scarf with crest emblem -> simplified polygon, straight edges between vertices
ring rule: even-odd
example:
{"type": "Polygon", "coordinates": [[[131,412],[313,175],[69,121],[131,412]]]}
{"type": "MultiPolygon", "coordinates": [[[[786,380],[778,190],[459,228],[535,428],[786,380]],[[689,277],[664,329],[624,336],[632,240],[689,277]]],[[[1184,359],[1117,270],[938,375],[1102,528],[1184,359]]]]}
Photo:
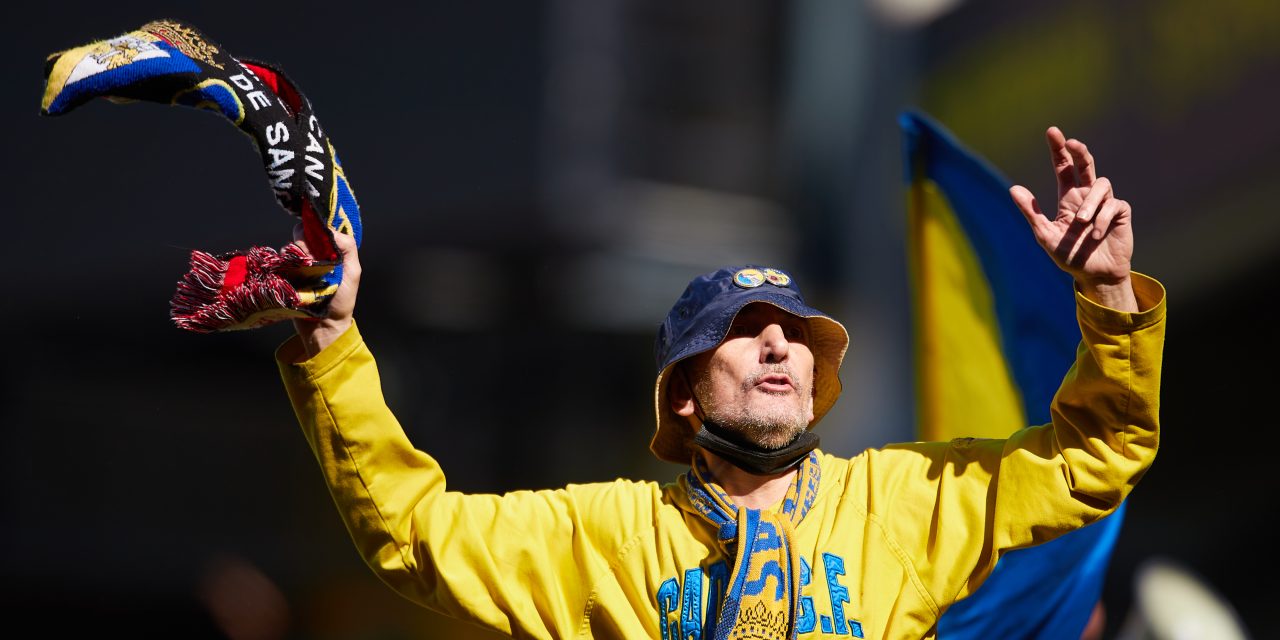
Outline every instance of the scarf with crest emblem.
{"type": "MultiPolygon", "coordinates": [[[[320,125],[307,98],[277,65],[234,56],[192,26],[172,20],[155,20],[124,34],[55,53],[46,58],[42,115],[63,115],[98,97],[120,103],[140,101],[197,108],[222,115],[252,140],[261,158],[269,185],[280,207],[300,221],[310,256],[293,243],[280,249],[258,246],[217,255],[192,250],[189,271],[180,282],[169,307],[176,326],[199,333],[249,329],[288,319],[323,317],[342,278],[342,265],[334,233],[352,235],[359,245],[363,233],[358,204],[328,136],[320,125]]],[[[177,141],[169,146],[173,155],[199,152],[199,143],[185,144],[177,141]]]]}
{"type": "Polygon", "coordinates": [[[777,512],[738,507],[715,481],[702,458],[695,454],[690,471],[680,479],[695,511],[717,528],[718,541],[727,557],[733,558],[730,577],[715,629],[714,640],[747,639],[774,640],[793,640],[796,636],[800,572],[799,554],[794,544],[794,532],[810,509],[816,496],[820,478],[820,467],[816,452],[812,452],[799,463],[796,477],[777,512]]]}

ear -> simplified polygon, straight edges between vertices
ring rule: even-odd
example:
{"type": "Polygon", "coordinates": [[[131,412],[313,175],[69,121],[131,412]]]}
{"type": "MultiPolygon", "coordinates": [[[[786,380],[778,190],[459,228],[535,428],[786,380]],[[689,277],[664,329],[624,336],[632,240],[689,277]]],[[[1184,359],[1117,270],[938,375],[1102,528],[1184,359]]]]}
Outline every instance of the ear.
{"type": "Polygon", "coordinates": [[[685,372],[685,367],[678,364],[672,370],[668,383],[668,398],[670,406],[673,412],[682,417],[688,417],[694,415],[696,407],[691,385],[685,372]]]}

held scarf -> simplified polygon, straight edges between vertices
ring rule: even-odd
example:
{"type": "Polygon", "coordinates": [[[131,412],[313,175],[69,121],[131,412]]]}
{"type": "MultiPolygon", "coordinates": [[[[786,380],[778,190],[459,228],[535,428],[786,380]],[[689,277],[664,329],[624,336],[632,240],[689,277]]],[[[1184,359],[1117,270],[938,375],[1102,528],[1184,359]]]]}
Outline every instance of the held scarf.
{"type": "Polygon", "coordinates": [[[158,20],[123,35],[56,53],[46,60],[42,115],[62,115],[99,96],[115,102],[149,101],[213,111],[227,118],[256,144],[277,203],[300,220],[311,258],[292,242],[281,249],[259,247],[218,255],[193,250],[189,268],[170,303],[171,316],[177,327],[201,333],[259,327],[292,318],[323,317],[342,277],[341,260],[333,233],[344,233],[362,240],[362,225],[356,200],[328,137],[312,112],[311,104],[277,66],[233,57],[194,28],[172,20],[158,20]]]}
{"type": "Polygon", "coordinates": [[[718,539],[727,556],[734,558],[730,577],[715,629],[715,640],[744,639],[793,640],[797,633],[800,562],[798,552],[793,543],[794,530],[807,514],[816,496],[820,479],[820,467],[816,452],[811,452],[800,463],[794,484],[788,490],[779,513],[737,507],[715,482],[701,457],[695,454],[690,471],[680,479],[693,506],[701,516],[718,528],[718,539]]]}

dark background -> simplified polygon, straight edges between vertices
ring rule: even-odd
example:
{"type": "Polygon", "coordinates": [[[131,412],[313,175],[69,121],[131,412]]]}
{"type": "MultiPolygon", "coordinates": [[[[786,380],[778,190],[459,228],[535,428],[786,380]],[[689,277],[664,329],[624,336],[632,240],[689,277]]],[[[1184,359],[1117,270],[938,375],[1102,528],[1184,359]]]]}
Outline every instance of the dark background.
{"type": "Polygon", "coordinates": [[[793,270],[811,302],[845,321],[853,337],[842,400],[820,428],[825,450],[842,455],[913,436],[903,183],[896,113],[922,107],[1015,180],[1050,200],[1053,186],[1041,135],[1051,123],[1088,142],[1120,195],[1135,205],[1136,269],[1159,277],[1170,291],[1161,456],[1134,493],[1104,592],[1110,638],[1132,611],[1134,571],[1152,557],[1180,562],[1230,603],[1254,637],[1276,637],[1275,530],[1272,315],[1278,242],[1280,6],[1270,0],[1090,2],[972,0],[929,17],[903,18],[908,3],[831,1],[557,2],[218,4],[176,10],[165,3],[65,3],[9,14],[0,47],[6,129],[5,351],[0,416],[4,444],[1,571],[5,620],[45,630],[236,638],[489,638],[403,601],[364,568],[332,504],[280,386],[270,352],[290,334],[287,325],[216,335],[184,334],[168,320],[168,302],[192,248],[215,252],[288,242],[293,221],[274,204],[251,145],[220,117],[152,104],[118,106],[97,102],[59,119],[38,116],[44,56],[169,17],[192,23],[234,55],[278,62],[311,98],[347,169],[366,223],[358,319],[380,363],[390,403],[415,443],[441,460],[454,490],[493,492],[626,477],[670,480],[680,469],[652,459],[652,335],[689,277],[723,264],[757,261],[793,270]]]}

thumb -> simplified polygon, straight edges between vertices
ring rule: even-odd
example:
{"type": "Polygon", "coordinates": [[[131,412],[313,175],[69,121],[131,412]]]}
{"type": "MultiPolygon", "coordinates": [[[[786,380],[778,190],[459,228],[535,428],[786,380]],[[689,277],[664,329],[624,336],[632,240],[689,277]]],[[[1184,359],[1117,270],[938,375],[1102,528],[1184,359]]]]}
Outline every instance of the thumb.
{"type": "Polygon", "coordinates": [[[356,241],[352,235],[343,232],[335,231],[333,235],[336,244],[340,251],[344,254],[357,251],[356,241]]]}
{"type": "Polygon", "coordinates": [[[358,248],[354,237],[345,233],[335,231],[333,235],[339,254],[342,258],[344,263],[358,262],[358,258],[357,254],[358,248]]]}
{"type": "Polygon", "coordinates": [[[344,281],[358,282],[361,274],[361,266],[359,260],[357,244],[353,236],[340,232],[334,232],[335,243],[343,265],[344,273],[344,281]]]}
{"type": "Polygon", "coordinates": [[[1010,188],[1009,192],[1012,199],[1019,210],[1032,228],[1037,230],[1049,220],[1043,213],[1040,208],[1037,201],[1031,192],[1021,185],[1015,185],[1010,188]]]}

